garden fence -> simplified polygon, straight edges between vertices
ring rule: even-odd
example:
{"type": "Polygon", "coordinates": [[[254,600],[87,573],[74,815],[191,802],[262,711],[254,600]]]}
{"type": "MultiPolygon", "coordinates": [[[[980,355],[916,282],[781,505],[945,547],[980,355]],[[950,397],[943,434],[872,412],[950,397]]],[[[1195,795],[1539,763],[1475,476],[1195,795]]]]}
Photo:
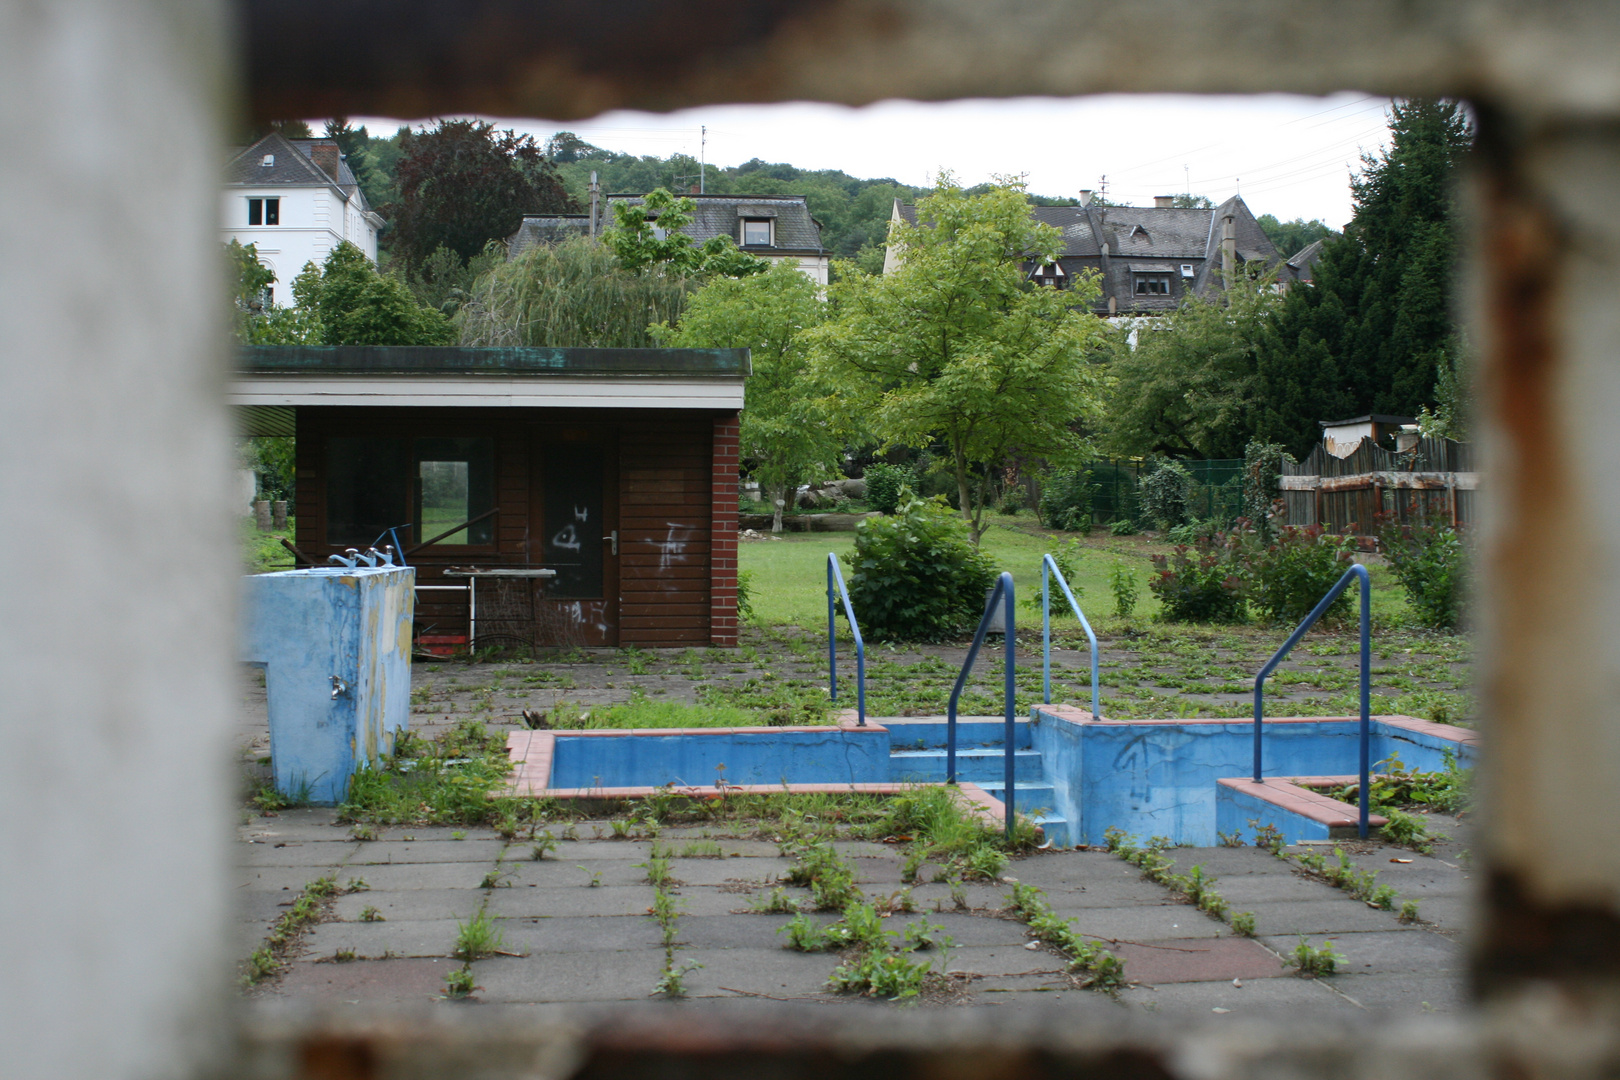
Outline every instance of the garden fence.
{"type": "Polygon", "coordinates": [[[1430,522],[1465,526],[1474,522],[1477,479],[1471,445],[1440,438],[1424,438],[1409,452],[1392,452],[1365,438],[1351,455],[1339,459],[1318,445],[1302,463],[1284,463],[1280,483],[1290,525],[1322,524],[1332,531],[1369,535],[1375,534],[1380,513],[1401,524],[1430,522]]]}
{"type": "MultiPolygon", "coordinates": [[[[1180,461],[1191,478],[1187,509],[1190,518],[1228,522],[1242,514],[1243,458],[1180,461]]],[[[1137,521],[1140,507],[1138,489],[1140,479],[1150,470],[1141,460],[1123,459],[1102,459],[1085,466],[1091,477],[1092,491],[1092,521],[1101,526],[1123,519],[1137,521]]]]}

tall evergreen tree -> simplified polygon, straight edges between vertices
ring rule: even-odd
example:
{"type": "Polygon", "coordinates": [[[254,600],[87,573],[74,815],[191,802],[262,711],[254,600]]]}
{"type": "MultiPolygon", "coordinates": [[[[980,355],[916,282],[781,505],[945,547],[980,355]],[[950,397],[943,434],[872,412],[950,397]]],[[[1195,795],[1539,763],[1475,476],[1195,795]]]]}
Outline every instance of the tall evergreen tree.
{"type": "Polygon", "coordinates": [[[1314,268],[1314,285],[1292,289],[1261,349],[1259,438],[1283,443],[1302,455],[1321,437],[1318,421],[1372,412],[1417,416],[1422,406],[1435,404],[1438,371],[1452,367],[1460,344],[1448,307],[1456,264],[1454,172],[1472,140],[1471,124],[1457,102],[1417,100],[1394,103],[1391,117],[1392,143],[1381,156],[1365,156],[1363,173],[1351,181],[1355,213],[1343,237],[1328,240],[1314,268]]]}

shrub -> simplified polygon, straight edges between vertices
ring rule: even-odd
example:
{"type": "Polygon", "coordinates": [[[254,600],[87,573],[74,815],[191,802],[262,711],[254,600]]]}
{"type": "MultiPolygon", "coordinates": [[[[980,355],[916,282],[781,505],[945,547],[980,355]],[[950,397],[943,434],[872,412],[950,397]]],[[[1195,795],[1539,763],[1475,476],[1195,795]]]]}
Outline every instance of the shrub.
{"type": "Polygon", "coordinates": [[[872,509],[885,514],[895,514],[901,499],[901,490],[908,487],[914,492],[920,490],[919,477],[910,465],[892,465],[880,462],[874,462],[866,467],[864,474],[866,485],[866,502],[872,509]]]}
{"type": "Polygon", "coordinates": [[[1116,559],[1111,567],[1109,581],[1115,601],[1114,615],[1123,619],[1131,618],[1139,598],[1139,589],[1138,580],[1135,572],[1116,559]]]}
{"type": "Polygon", "coordinates": [[[1134,522],[1128,518],[1122,517],[1113,522],[1110,527],[1110,536],[1128,536],[1137,535],[1138,531],[1134,522]]]}
{"type": "Polygon", "coordinates": [[[897,640],[938,640],[958,633],[975,623],[983,611],[985,591],[993,585],[996,576],[988,557],[969,541],[966,524],[938,501],[925,501],[912,496],[889,517],[864,519],[857,527],[853,572],[849,580],[850,597],[862,629],[873,638],[897,640]]]}
{"type": "Polygon", "coordinates": [[[1291,463],[1295,460],[1282,444],[1251,440],[1245,448],[1244,458],[1242,514],[1265,536],[1270,536],[1272,511],[1275,503],[1281,496],[1279,480],[1284,462],[1291,463]]]}
{"type": "Polygon", "coordinates": [[[1058,469],[1050,472],[1044,480],[1038,510],[1041,521],[1046,527],[1066,531],[1090,529],[1093,486],[1090,472],[1083,469],[1058,469]]]}
{"type": "Polygon", "coordinates": [[[1186,521],[1189,490],[1192,481],[1185,468],[1177,462],[1166,461],[1139,482],[1138,491],[1141,521],[1167,530],[1186,521]]]}
{"type": "MultiPolygon", "coordinates": [[[[1321,526],[1284,526],[1269,543],[1262,541],[1254,545],[1248,553],[1249,600],[1267,620],[1296,622],[1306,616],[1349,567],[1354,538],[1327,533],[1321,526]]],[[[1347,611],[1351,601],[1351,590],[1346,589],[1324,615],[1339,618],[1347,611]]]]}
{"type": "Polygon", "coordinates": [[[1403,526],[1387,522],[1380,530],[1379,543],[1418,618],[1425,626],[1443,629],[1455,629],[1460,619],[1467,568],[1467,551],[1458,532],[1448,525],[1403,526]]]}
{"type": "Polygon", "coordinates": [[[1155,571],[1148,587],[1161,602],[1163,618],[1169,621],[1240,622],[1244,616],[1244,585],[1235,556],[1235,545],[1225,536],[1219,542],[1201,543],[1194,548],[1178,544],[1169,556],[1156,555],[1151,558],[1155,571]]]}

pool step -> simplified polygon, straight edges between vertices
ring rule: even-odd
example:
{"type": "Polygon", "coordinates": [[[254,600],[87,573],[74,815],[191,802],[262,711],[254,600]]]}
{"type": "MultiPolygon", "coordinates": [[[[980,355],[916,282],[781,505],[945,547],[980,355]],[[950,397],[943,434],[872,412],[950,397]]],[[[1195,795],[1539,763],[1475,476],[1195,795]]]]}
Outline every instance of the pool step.
{"type": "MultiPolygon", "coordinates": [[[[921,750],[890,750],[890,776],[897,781],[937,782],[947,779],[947,752],[942,749],[921,750]]],[[[1000,746],[988,747],[958,747],[956,758],[958,780],[971,781],[984,787],[987,781],[1003,782],[1005,776],[1004,749],[1000,746]]],[[[1041,757],[1037,750],[1014,750],[1015,781],[1037,782],[1044,779],[1041,757]]]]}
{"type": "MultiPolygon", "coordinates": [[[[1047,841],[1058,847],[1069,847],[1072,843],[1068,821],[1055,812],[1055,793],[1051,784],[1042,782],[1015,782],[1014,811],[1042,828],[1047,841]]],[[[985,792],[1004,803],[1005,784],[1000,781],[973,781],[985,792]]]]}

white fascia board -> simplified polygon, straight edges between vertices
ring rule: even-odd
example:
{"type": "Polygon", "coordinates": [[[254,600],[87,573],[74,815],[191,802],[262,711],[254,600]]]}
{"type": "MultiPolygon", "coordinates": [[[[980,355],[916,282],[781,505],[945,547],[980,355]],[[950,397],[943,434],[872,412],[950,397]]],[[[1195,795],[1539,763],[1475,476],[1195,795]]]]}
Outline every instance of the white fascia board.
{"type": "Polygon", "coordinates": [[[238,375],[232,379],[230,404],[246,406],[492,407],[555,408],[644,408],[741,410],[744,403],[744,378],[613,377],[510,378],[497,376],[348,375],[238,375]]]}

